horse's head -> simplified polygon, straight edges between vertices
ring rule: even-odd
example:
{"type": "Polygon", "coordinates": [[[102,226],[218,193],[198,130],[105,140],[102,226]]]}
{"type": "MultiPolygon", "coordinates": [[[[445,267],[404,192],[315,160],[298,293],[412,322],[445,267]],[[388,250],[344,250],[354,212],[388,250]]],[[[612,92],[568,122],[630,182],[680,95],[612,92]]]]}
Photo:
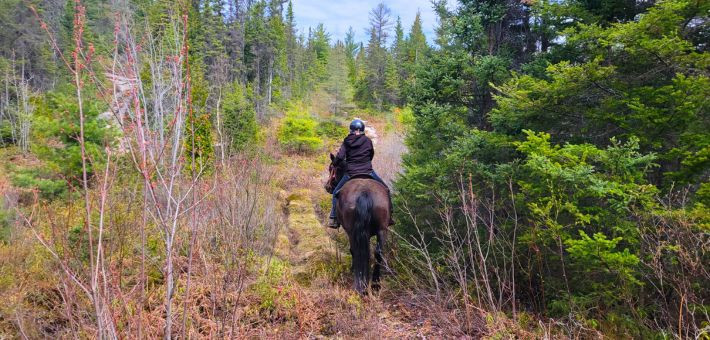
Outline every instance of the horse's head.
{"type": "Polygon", "coordinates": [[[345,171],[344,166],[344,162],[341,162],[341,164],[336,166],[335,163],[335,157],[331,152],[330,156],[331,162],[328,169],[329,175],[324,187],[327,192],[332,194],[333,191],[337,185],[344,175],[345,171]]]}

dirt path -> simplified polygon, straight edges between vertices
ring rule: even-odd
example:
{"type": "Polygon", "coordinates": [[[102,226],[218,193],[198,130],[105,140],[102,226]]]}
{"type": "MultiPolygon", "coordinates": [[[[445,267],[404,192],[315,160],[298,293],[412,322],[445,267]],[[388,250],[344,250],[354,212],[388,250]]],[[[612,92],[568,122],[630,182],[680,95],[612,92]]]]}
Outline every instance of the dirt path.
{"type": "MultiPolygon", "coordinates": [[[[325,210],[330,207],[329,196],[322,188],[326,157],[285,156],[280,159],[280,165],[287,173],[285,181],[288,190],[282,193],[288,217],[287,224],[279,236],[276,248],[276,256],[289,264],[290,278],[306,315],[298,315],[302,338],[425,338],[436,335],[428,323],[415,321],[425,319],[410,306],[397,299],[395,294],[385,284],[382,291],[365,297],[358,296],[351,288],[350,261],[345,235],[342,230],[331,230],[323,225],[325,210]]],[[[376,152],[386,161],[378,163],[387,179],[392,179],[399,168],[399,158],[403,152],[402,137],[392,132],[380,136],[376,152]]]]}

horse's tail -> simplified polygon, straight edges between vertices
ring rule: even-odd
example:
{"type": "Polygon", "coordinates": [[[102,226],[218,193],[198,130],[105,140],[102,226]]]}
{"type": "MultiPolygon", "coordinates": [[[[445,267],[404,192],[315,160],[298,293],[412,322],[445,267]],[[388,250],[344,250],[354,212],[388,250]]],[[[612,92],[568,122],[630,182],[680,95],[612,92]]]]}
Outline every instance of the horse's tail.
{"type": "Polygon", "coordinates": [[[371,217],[373,205],[373,200],[369,192],[364,191],[360,194],[356,200],[355,215],[353,234],[352,260],[355,279],[355,290],[363,294],[368,284],[369,280],[369,261],[370,257],[369,244],[370,235],[369,230],[372,218],[371,217]]]}

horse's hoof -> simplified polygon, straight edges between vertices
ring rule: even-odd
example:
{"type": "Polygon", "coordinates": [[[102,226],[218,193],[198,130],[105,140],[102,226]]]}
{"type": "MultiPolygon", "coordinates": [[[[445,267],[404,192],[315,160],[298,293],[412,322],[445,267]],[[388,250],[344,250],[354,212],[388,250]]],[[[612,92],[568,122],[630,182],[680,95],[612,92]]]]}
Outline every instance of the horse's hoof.
{"type": "Polygon", "coordinates": [[[363,285],[361,286],[356,284],[353,286],[353,290],[355,290],[360,296],[364,296],[368,294],[368,291],[367,286],[363,285]]]}

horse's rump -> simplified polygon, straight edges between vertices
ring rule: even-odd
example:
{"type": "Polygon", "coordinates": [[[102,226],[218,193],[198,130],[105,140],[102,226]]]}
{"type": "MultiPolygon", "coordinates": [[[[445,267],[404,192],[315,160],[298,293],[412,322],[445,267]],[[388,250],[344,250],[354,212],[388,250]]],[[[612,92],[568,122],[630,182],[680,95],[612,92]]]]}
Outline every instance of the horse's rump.
{"type": "Polygon", "coordinates": [[[355,215],[355,210],[358,197],[363,193],[367,193],[372,200],[372,223],[380,225],[383,223],[385,228],[389,219],[389,201],[387,189],[383,184],[369,177],[356,177],[351,179],[342,187],[338,193],[338,207],[336,207],[336,211],[341,222],[345,222],[355,215]],[[387,218],[384,220],[381,218],[387,218]]]}

